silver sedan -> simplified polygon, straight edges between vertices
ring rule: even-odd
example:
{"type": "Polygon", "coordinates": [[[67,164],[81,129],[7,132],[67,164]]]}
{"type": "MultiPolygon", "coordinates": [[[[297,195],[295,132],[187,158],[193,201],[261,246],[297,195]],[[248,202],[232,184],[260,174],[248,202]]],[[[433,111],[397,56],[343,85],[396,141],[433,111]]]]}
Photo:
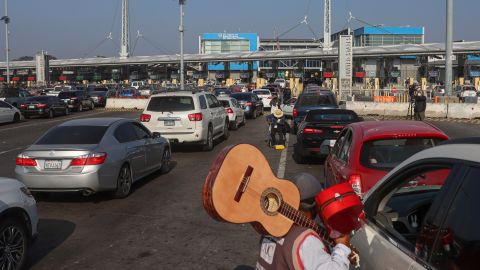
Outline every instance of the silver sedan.
{"type": "Polygon", "coordinates": [[[114,191],[115,198],[123,198],[129,195],[132,183],[153,172],[160,170],[165,174],[170,168],[171,149],[168,141],[156,133],[152,133],[140,123],[134,120],[115,118],[92,118],[88,119],[72,120],[61,124],[49,130],[32,145],[20,154],[16,160],[15,176],[31,190],[37,192],[81,192],[86,195],[101,191],[114,191]]]}

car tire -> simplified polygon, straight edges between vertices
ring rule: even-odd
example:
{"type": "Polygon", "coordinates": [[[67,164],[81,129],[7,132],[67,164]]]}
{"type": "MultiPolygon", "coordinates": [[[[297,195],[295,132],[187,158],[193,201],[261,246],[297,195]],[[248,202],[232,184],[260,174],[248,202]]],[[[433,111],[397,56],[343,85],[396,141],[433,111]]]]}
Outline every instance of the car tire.
{"type": "Polygon", "coordinates": [[[53,109],[49,109],[47,117],[51,119],[52,118],[54,118],[55,114],[53,109]]]}
{"type": "Polygon", "coordinates": [[[82,112],[83,110],[83,105],[81,104],[79,104],[79,106],[77,110],[78,112],[82,112]]]}
{"type": "Polygon", "coordinates": [[[257,110],[254,110],[252,114],[252,119],[256,119],[257,117],[257,110]]]}
{"type": "Polygon", "coordinates": [[[64,113],[65,116],[69,115],[70,113],[69,109],[70,108],[66,107],[64,113]]]}
{"type": "Polygon", "coordinates": [[[94,110],[95,108],[95,106],[93,102],[92,101],[90,108],[90,110],[94,110]]]}
{"type": "Polygon", "coordinates": [[[246,122],[246,117],[244,114],[243,119],[240,125],[243,126],[245,126],[246,122]]]}
{"type": "Polygon", "coordinates": [[[16,262],[7,260],[0,260],[0,269],[9,269],[9,264],[13,262],[13,265],[10,265],[11,269],[23,269],[26,261],[29,240],[28,231],[26,226],[21,220],[14,218],[8,217],[0,221],[0,250],[2,250],[2,257],[7,258],[11,256],[17,258],[16,262]]]}
{"type": "Polygon", "coordinates": [[[132,184],[132,176],[130,168],[127,164],[126,164],[121,167],[117,180],[117,187],[114,193],[114,198],[118,199],[125,198],[129,195],[131,190],[132,184]]]}
{"type": "Polygon", "coordinates": [[[296,163],[300,164],[304,164],[305,162],[305,157],[301,155],[300,150],[298,148],[298,144],[296,144],[294,148],[294,152],[293,156],[296,163]]]}
{"type": "Polygon", "coordinates": [[[14,123],[18,123],[20,120],[20,114],[19,113],[15,113],[13,119],[12,123],[13,122],[14,123]]]}
{"type": "Polygon", "coordinates": [[[211,126],[209,126],[207,134],[207,138],[205,143],[202,148],[204,152],[205,151],[211,151],[213,148],[213,130],[211,126]]]}
{"type": "Polygon", "coordinates": [[[222,138],[223,140],[227,140],[228,139],[230,134],[229,133],[229,121],[227,118],[224,124],[224,128],[222,138]]]}
{"type": "Polygon", "coordinates": [[[162,155],[161,173],[164,174],[168,173],[170,171],[171,167],[171,152],[170,148],[167,147],[164,151],[162,155]]]}

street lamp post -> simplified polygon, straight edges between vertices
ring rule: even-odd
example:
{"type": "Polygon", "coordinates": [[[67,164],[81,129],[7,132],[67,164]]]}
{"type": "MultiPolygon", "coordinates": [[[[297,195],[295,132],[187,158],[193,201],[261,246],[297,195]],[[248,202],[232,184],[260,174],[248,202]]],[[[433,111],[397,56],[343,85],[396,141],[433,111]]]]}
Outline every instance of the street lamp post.
{"type": "Polygon", "coordinates": [[[446,0],[446,38],[446,42],[445,47],[446,51],[445,64],[445,91],[447,96],[452,95],[452,70],[453,40],[453,0],[446,0]]]}
{"type": "Polygon", "coordinates": [[[186,0],[179,0],[180,10],[180,24],[179,28],[180,36],[180,89],[184,91],[184,31],[183,18],[184,14],[183,9],[186,0]]]}
{"type": "Polygon", "coordinates": [[[7,84],[10,84],[10,73],[9,54],[9,29],[8,25],[10,21],[10,19],[8,16],[8,0],[5,0],[4,5],[5,10],[5,14],[4,16],[0,18],[1,21],[2,19],[5,23],[5,31],[6,49],[5,47],[6,53],[6,62],[7,80],[7,84]]]}

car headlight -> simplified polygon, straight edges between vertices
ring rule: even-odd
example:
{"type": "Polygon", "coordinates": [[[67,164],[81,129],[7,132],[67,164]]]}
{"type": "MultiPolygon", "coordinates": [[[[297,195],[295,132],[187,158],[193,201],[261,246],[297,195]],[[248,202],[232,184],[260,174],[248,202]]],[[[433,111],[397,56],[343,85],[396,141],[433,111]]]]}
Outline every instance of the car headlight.
{"type": "Polygon", "coordinates": [[[22,193],[29,197],[33,197],[32,193],[30,191],[27,187],[24,186],[20,188],[20,191],[22,191],[22,193]]]}

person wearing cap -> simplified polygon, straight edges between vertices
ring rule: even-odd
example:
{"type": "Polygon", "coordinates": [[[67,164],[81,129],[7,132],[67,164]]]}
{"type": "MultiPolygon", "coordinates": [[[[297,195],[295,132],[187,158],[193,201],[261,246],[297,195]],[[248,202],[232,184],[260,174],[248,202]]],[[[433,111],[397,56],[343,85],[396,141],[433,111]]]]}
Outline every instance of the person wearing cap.
{"type": "MultiPolygon", "coordinates": [[[[266,235],[262,236],[261,241],[260,255],[257,261],[256,270],[268,270],[272,269],[289,270],[295,270],[299,269],[306,270],[312,269],[319,270],[324,270],[349,269],[350,262],[349,257],[351,250],[348,235],[342,235],[337,232],[333,232],[337,236],[335,240],[337,244],[329,253],[327,248],[317,233],[313,230],[296,225],[293,225],[289,232],[283,238],[278,238],[266,235]]],[[[317,193],[323,190],[319,182],[313,175],[306,173],[301,173],[294,176],[292,182],[299,188],[301,201],[300,210],[313,219],[316,214],[314,199],[317,193]]]]}
{"type": "Polygon", "coordinates": [[[290,127],[286,121],[286,119],[282,110],[280,109],[275,109],[271,115],[267,116],[267,121],[269,125],[268,135],[270,140],[272,141],[272,145],[275,145],[279,143],[283,144],[284,142],[286,133],[288,133],[290,129],[290,127]],[[280,132],[282,136],[283,140],[283,142],[277,142],[276,140],[276,136],[275,136],[277,132],[280,132]]]}

